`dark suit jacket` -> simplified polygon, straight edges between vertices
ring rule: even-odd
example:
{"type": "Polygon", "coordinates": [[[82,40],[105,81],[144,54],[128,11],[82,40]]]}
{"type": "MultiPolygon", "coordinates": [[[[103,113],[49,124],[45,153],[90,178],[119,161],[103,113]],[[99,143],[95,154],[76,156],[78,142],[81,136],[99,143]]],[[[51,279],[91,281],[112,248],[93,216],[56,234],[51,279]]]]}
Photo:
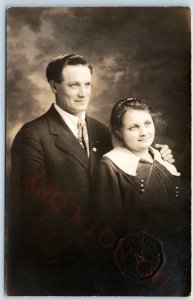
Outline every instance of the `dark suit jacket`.
{"type": "Polygon", "coordinates": [[[85,233],[85,228],[89,222],[90,210],[92,203],[90,197],[90,183],[94,167],[104,153],[108,152],[112,147],[109,130],[102,124],[93,118],[87,117],[86,120],[88,129],[90,153],[90,158],[87,157],[86,152],[52,105],[48,112],[39,118],[24,125],[15,137],[12,148],[12,162],[10,196],[7,206],[7,293],[11,295],[82,295],[86,293],[82,290],[85,283],[80,284],[81,280],[87,272],[90,242],[89,238],[85,233]],[[72,282],[76,279],[76,284],[72,282]]]}

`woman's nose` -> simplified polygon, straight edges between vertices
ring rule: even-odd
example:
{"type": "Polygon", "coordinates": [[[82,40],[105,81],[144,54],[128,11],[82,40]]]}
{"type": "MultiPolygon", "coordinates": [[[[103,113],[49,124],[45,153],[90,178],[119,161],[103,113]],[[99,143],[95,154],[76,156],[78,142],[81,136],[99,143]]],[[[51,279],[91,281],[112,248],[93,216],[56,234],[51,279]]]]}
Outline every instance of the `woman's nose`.
{"type": "Polygon", "coordinates": [[[141,136],[145,136],[147,133],[147,129],[146,128],[142,126],[140,129],[140,133],[139,131],[140,135],[141,136]]]}

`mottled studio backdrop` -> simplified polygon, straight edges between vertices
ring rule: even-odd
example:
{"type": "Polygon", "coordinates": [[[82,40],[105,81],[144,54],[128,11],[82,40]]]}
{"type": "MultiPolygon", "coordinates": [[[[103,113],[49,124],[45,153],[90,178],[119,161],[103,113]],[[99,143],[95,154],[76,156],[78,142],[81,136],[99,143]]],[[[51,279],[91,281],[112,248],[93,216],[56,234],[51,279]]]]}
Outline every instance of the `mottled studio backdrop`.
{"type": "Polygon", "coordinates": [[[169,144],[175,155],[177,164],[187,176],[190,169],[190,116],[191,112],[190,71],[190,12],[188,8],[128,8],[9,8],[7,15],[7,167],[10,168],[10,149],[14,136],[23,124],[39,116],[49,108],[54,99],[46,81],[45,70],[47,64],[51,58],[63,53],[77,53],[86,57],[89,62],[95,66],[93,77],[93,86],[92,97],[88,113],[108,125],[109,118],[112,107],[116,101],[123,97],[136,96],[142,96],[150,98],[156,108],[163,112],[166,125],[158,128],[156,141],[169,144]]]}

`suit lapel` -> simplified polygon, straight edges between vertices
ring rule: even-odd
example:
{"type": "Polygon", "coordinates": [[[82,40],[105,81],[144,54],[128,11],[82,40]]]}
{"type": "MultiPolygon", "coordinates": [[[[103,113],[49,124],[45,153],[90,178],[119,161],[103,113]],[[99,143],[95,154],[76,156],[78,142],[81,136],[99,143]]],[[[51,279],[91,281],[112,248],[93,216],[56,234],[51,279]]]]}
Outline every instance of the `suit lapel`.
{"type": "Polygon", "coordinates": [[[85,151],[69,128],[61,117],[55,109],[53,105],[52,106],[49,111],[47,116],[50,133],[51,134],[56,136],[55,145],[62,151],[69,154],[70,155],[79,161],[80,164],[87,169],[89,168],[89,161],[87,155],[85,151]]]}
{"type": "Polygon", "coordinates": [[[100,157],[100,150],[99,152],[100,146],[100,142],[96,133],[96,128],[94,128],[93,123],[91,118],[87,117],[86,118],[87,125],[89,140],[89,144],[90,156],[89,161],[90,159],[90,175],[92,176],[94,169],[95,166],[100,157]]]}
{"type": "Polygon", "coordinates": [[[93,152],[93,148],[97,148],[95,149],[97,150],[99,140],[98,142],[98,140],[96,134],[94,127],[93,129],[92,119],[88,117],[86,117],[87,128],[88,132],[89,140],[89,147],[91,155],[93,152]]]}

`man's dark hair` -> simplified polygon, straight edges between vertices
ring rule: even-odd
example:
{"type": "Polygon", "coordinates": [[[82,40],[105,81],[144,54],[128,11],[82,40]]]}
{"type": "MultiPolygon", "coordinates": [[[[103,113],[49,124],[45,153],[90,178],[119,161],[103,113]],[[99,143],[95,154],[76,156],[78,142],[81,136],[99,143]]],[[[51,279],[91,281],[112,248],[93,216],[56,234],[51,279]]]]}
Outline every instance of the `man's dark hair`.
{"type": "Polygon", "coordinates": [[[58,83],[61,83],[63,80],[62,72],[65,66],[70,65],[81,65],[88,66],[92,74],[93,67],[81,56],[76,54],[71,54],[67,55],[61,55],[54,58],[50,61],[47,67],[46,71],[46,75],[48,82],[51,80],[52,80],[58,83]]]}

